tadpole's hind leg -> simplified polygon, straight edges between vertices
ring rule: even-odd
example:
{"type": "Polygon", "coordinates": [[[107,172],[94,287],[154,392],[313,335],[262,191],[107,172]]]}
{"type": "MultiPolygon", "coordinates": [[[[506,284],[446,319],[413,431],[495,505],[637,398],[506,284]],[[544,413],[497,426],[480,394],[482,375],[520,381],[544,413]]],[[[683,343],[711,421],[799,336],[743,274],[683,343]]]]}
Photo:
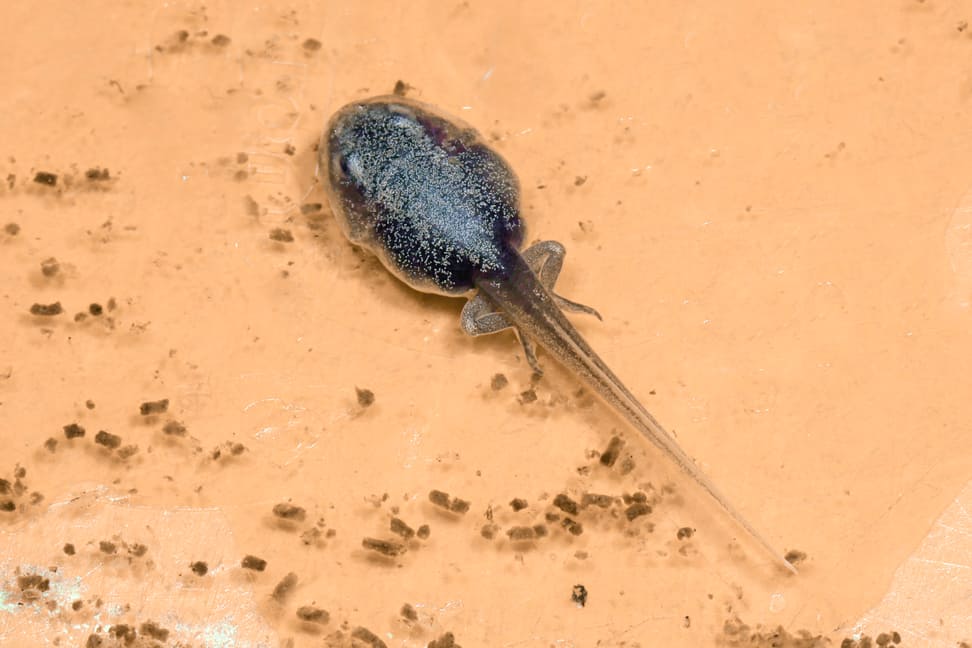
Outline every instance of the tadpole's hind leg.
{"type": "Polygon", "coordinates": [[[562,310],[592,315],[602,320],[602,316],[593,308],[567,299],[552,292],[561,271],[566,251],[564,246],[556,241],[539,241],[522,252],[523,258],[537,275],[539,280],[550,292],[557,304],[562,310]]]}
{"type": "Polygon", "coordinates": [[[491,334],[513,327],[523,347],[525,356],[527,361],[536,374],[542,375],[543,372],[538,362],[533,343],[509,322],[505,315],[498,310],[488,297],[482,294],[478,294],[466,302],[461,312],[460,323],[462,330],[470,336],[475,336],[491,334]]]}

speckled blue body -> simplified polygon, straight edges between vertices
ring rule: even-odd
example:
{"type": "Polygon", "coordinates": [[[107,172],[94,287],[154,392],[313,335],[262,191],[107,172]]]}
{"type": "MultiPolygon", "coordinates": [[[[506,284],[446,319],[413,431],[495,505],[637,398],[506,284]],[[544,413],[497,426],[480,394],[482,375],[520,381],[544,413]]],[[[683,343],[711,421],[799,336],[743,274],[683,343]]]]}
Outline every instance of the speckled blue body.
{"type": "Polygon", "coordinates": [[[335,215],[350,240],[374,253],[390,271],[417,290],[469,298],[461,317],[461,328],[472,336],[513,329],[522,342],[527,360],[537,373],[541,371],[532,346],[535,341],[572,372],[634,428],[657,447],[719,503],[730,516],[791,571],[795,571],[749,523],[616,376],[567,319],[562,310],[598,315],[593,309],[560,297],[553,290],[566,250],[556,241],[541,241],[520,252],[525,230],[518,209],[518,184],[511,167],[470,128],[439,114],[431,107],[399,97],[386,96],[349,104],[333,116],[319,146],[319,162],[326,174],[325,188],[335,215]]]}
{"type": "Polygon", "coordinates": [[[380,97],[346,106],[331,120],[321,160],[326,166],[331,203],[340,205],[339,216],[348,238],[376,254],[389,269],[415,289],[449,295],[465,295],[474,290],[476,277],[498,276],[508,271],[515,250],[523,244],[524,228],[519,214],[517,177],[498,154],[483,143],[474,129],[456,124],[420,104],[398,97],[380,97]]]}

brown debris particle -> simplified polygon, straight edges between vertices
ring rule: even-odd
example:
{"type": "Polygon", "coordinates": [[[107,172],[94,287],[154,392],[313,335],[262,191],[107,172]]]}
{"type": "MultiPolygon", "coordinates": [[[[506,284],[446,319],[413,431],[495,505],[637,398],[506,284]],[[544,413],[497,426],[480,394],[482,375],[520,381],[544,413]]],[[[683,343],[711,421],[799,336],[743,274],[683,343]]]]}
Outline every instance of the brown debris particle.
{"type": "Polygon", "coordinates": [[[117,553],[117,546],[114,542],[108,541],[99,541],[99,547],[100,551],[108,555],[112,555],[117,553]]]}
{"type": "Polygon", "coordinates": [[[328,623],[330,617],[328,611],[312,606],[301,606],[296,611],[296,616],[301,620],[310,623],[323,625],[328,623]]]}
{"type": "Polygon", "coordinates": [[[289,230],[284,228],[274,228],[269,233],[269,238],[272,240],[285,243],[289,243],[294,241],[293,233],[289,230]]]}
{"type": "Polygon", "coordinates": [[[139,628],[141,634],[146,635],[163,643],[167,641],[169,634],[169,630],[162,627],[154,621],[148,621],[141,624],[139,628]]]}
{"type": "Polygon", "coordinates": [[[368,389],[362,389],[355,386],[357,401],[360,406],[364,408],[368,408],[374,403],[375,399],[374,392],[368,389]]]}
{"type": "Polygon", "coordinates": [[[43,276],[50,278],[56,276],[60,271],[60,265],[56,258],[50,257],[41,262],[41,271],[43,276]]]}
{"type": "Polygon", "coordinates": [[[55,186],[57,183],[58,176],[52,173],[40,171],[35,174],[33,181],[36,183],[45,185],[50,186],[55,186]]]}
{"type": "Polygon", "coordinates": [[[405,546],[396,542],[377,539],[375,538],[365,537],[362,541],[362,547],[368,550],[390,557],[398,556],[406,551],[405,546]]]}
{"type": "Polygon", "coordinates": [[[94,167],[86,170],[85,175],[86,179],[91,182],[106,181],[110,179],[110,173],[108,168],[102,168],[94,167]]]}
{"type": "Polygon", "coordinates": [[[71,543],[66,543],[63,547],[63,552],[67,555],[75,555],[75,546],[71,543]]]}
{"type": "Polygon", "coordinates": [[[461,515],[467,513],[470,507],[470,502],[463,500],[459,498],[454,498],[451,503],[449,509],[452,512],[457,513],[461,515]]]}
{"type": "Polygon", "coordinates": [[[521,404],[529,404],[535,402],[538,398],[536,392],[533,388],[529,388],[519,394],[518,399],[521,404]]]}
{"type": "Polygon", "coordinates": [[[532,541],[536,538],[536,534],[533,528],[529,526],[515,526],[508,529],[506,533],[511,541],[518,542],[532,541]]]}
{"type": "Polygon", "coordinates": [[[430,536],[430,528],[428,524],[423,524],[417,529],[416,534],[419,539],[424,540],[428,539],[430,536]]]}
{"type": "Polygon", "coordinates": [[[499,391],[506,387],[509,381],[505,375],[501,373],[497,373],[492,376],[490,384],[492,391],[499,391]]]}
{"type": "Polygon", "coordinates": [[[317,51],[321,49],[322,44],[319,40],[312,38],[308,38],[303,42],[302,46],[306,51],[311,52],[317,51]]]}
{"type": "Polygon", "coordinates": [[[387,645],[376,635],[368,629],[359,626],[354,629],[351,634],[352,638],[366,643],[373,648],[387,648],[387,645]]]}
{"type": "Polygon", "coordinates": [[[169,399],[165,398],[160,400],[143,402],[140,406],[140,414],[144,416],[163,413],[167,411],[169,403],[169,399]]]}
{"type": "Polygon", "coordinates": [[[601,464],[607,467],[612,467],[615,463],[620,455],[625,443],[620,437],[615,436],[610,439],[607,449],[601,454],[600,461],[601,464]]]}
{"type": "Polygon", "coordinates": [[[204,576],[208,571],[208,564],[203,561],[196,561],[192,563],[191,562],[190,567],[191,571],[198,576],[204,576]]]}
{"type": "Polygon", "coordinates": [[[16,504],[12,500],[6,499],[8,500],[0,500],[0,511],[7,512],[12,512],[16,510],[16,504]]]}
{"type": "Polygon", "coordinates": [[[289,572],[282,578],[274,588],[272,594],[272,598],[279,603],[284,603],[293,591],[297,584],[298,580],[298,576],[293,572],[289,572]]]}
{"type": "Polygon", "coordinates": [[[404,97],[413,87],[402,80],[397,80],[394,86],[393,91],[393,95],[404,97]]]}
{"type": "Polygon", "coordinates": [[[5,224],[4,229],[5,233],[11,236],[15,236],[20,233],[20,228],[19,224],[12,222],[5,224]]]}
{"type": "Polygon", "coordinates": [[[455,643],[455,639],[452,632],[446,632],[437,639],[435,639],[429,642],[427,648],[460,648],[462,647],[455,643]]]}
{"type": "Polygon", "coordinates": [[[400,615],[405,619],[409,621],[414,622],[418,620],[418,616],[417,612],[413,606],[409,603],[405,603],[402,607],[400,611],[400,615]]]}
{"type": "Polygon", "coordinates": [[[602,508],[609,508],[615,500],[613,496],[599,494],[585,493],[582,498],[582,506],[585,507],[593,505],[602,508]]]}
{"type": "Polygon", "coordinates": [[[495,537],[495,535],[499,528],[496,524],[488,523],[483,525],[480,531],[480,534],[484,539],[491,540],[495,537]]]}
{"type": "Polygon", "coordinates": [[[273,514],[279,518],[301,522],[306,519],[306,510],[302,507],[286,503],[279,503],[272,508],[273,514]]]}
{"type": "Polygon", "coordinates": [[[49,579],[45,578],[38,574],[31,574],[17,577],[17,584],[21,591],[28,590],[35,590],[41,592],[45,592],[49,590],[49,579]]]}
{"type": "Polygon", "coordinates": [[[70,439],[78,439],[84,436],[84,428],[76,423],[72,423],[69,425],[64,425],[64,436],[70,439]]]}
{"type": "Polygon", "coordinates": [[[183,423],[175,420],[169,420],[163,427],[163,433],[170,436],[175,436],[182,437],[186,435],[187,429],[183,423]]]}
{"type": "Polygon", "coordinates": [[[640,502],[635,502],[628,507],[625,511],[625,515],[630,522],[641,516],[642,516],[652,513],[652,507],[646,503],[640,502]]]}
{"type": "Polygon", "coordinates": [[[138,451],[138,445],[127,445],[117,450],[116,454],[120,459],[125,460],[135,455],[138,451]]]}
{"type": "Polygon", "coordinates": [[[564,518],[561,523],[564,528],[572,535],[577,536],[583,534],[583,528],[582,524],[570,518],[564,518]]]}
{"type": "Polygon", "coordinates": [[[49,304],[34,303],[30,308],[30,314],[37,316],[55,316],[61,314],[63,311],[60,301],[49,304]]]}
{"type": "Polygon", "coordinates": [[[148,552],[148,547],[144,544],[136,543],[128,547],[127,547],[130,554],[136,557],[142,557],[148,552]]]}
{"type": "Polygon", "coordinates": [[[390,531],[407,540],[411,539],[415,535],[415,531],[406,523],[398,517],[393,517],[390,521],[390,531]]]}
{"type": "Polygon", "coordinates": [[[228,46],[231,42],[231,38],[223,34],[216,34],[211,40],[212,44],[217,47],[223,47],[228,46]]]}
{"type": "Polygon", "coordinates": [[[103,644],[103,639],[99,636],[95,634],[90,634],[87,639],[85,644],[85,648],[100,648],[103,644]]]}
{"type": "Polygon", "coordinates": [[[93,316],[97,317],[103,315],[103,308],[100,304],[96,303],[91,303],[89,306],[89,313],[93,316]]]}
{"type": "Polygon", "coordinates": [[[528,503],[525,499],[519,498],[514,498],[509,504],[515,513],[528,507],[528,503]]]}
{"type": "Polygon", "coordinates": [[[577,516],[579,509],[578,503],[564,493],[559,493],[553,501],[553,505],[566,513],[577,516]]]}
{"type": "Polygon", "coordinates": [[[124,640],[126,644],[131,643],[136,639],[137,633],[134,627],[129,626],[126,624],[118,624],[112,626],[109,631],[109,634],[113,636],[118,640],[124,640]]]}
{"type": "Polygon", "coordinates": [[[120,447],[122,440],[120,436],[101,430],[95,435],[94,439],[96,443],[110,449],[115,449],[120,447]]]}
{"type": "Polygon", "coordinates": [[[683,527],[678,529],[677,534],[677,540],[685,540],[689,539],[693,536],[695,532],[694,528],[687,527],[683,527]]]}
{"type": "Polygon", "coordinates": [[[267,561],[252,555],[246,555],[241,562],[241,567],[245,569],[261,572],[265,570],[267,565],[267,561]]]}
{"type": "Polygon", "coordinates": [[[784,559],[789,563],[794,566],[806,560],[808,556],[805,552],[798,550],[794,549],[789,551],[785,554],[784,559]]]}
{"type": "Polygon", "coordinates": [[[585,586],[581,584],[573,586],[571,597],[572,601],[578,605],[578,607],[585,607],[588,597],[588,592],[585,586]]]}

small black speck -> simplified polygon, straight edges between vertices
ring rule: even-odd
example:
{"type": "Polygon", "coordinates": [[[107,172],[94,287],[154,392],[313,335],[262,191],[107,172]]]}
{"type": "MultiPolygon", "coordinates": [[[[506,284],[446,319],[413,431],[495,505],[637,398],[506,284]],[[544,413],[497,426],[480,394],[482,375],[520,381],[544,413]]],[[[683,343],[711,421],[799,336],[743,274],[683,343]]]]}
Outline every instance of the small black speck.
{"type": "Polygon", "coordinates": [[[571,600],[580,607],[586,606],[588,596],[588,592],[585,586],[581,584],[577,584],[572,588],[571,600]]]}

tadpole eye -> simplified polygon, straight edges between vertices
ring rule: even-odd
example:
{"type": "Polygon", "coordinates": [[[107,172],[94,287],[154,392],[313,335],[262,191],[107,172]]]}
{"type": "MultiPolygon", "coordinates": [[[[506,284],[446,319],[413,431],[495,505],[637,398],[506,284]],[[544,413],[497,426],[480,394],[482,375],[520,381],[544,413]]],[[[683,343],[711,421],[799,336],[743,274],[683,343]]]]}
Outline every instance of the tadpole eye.
{"type": "Polygon", "coordinates": [[[340,170],[341,176],[347,178],[350,174],[348,162],[346,156],[340,154],[334,155],[334,160],[337,164],[336,165],[340,170]]]}

